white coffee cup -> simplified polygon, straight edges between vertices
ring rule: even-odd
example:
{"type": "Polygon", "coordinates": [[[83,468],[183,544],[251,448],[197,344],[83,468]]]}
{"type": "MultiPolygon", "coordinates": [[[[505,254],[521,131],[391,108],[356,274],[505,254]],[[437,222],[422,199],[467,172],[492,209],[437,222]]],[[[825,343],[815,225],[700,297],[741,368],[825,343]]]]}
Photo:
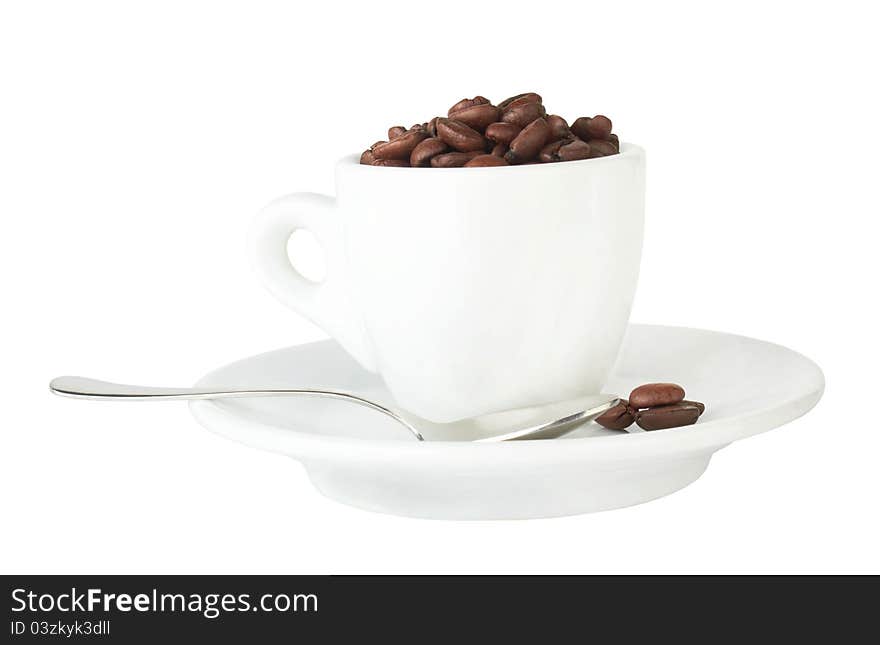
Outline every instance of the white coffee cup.
{"type": "Polygon", "coordinates": [[[265,285],[276,297],[326,330],[365,368],[381,375],[400,406],[429,420],[444,422],[599,392],[616,358],[629,317],[638,275],[643,233],[645,172],[644,150],[624,143],[618,155],[579,161],[511,167],[434,169],[360,166],[357,155],[342,159],[336,167],[337,198],[298,192],[270,203],[253,222],[249,244],[253,264],[265,285]],[[326,278],[320,284],[309,281],[291,265],[286,248],[292,232],[306,228],[317,237],[326,254],[326,278]]]}

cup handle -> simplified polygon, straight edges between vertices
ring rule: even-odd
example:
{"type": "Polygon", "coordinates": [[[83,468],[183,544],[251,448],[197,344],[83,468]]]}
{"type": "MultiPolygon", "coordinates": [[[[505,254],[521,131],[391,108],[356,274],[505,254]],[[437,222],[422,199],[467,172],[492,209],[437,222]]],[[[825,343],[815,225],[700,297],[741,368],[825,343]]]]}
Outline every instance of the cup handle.
{"type": "Polygon", "coordinates": [[[351,302],[341,222],[334,198],[314,193],[296,193],[274,200],[260,212],[252,223],[249,235],[248,249],[252,264],[262,282],[277,299],[309,319],[328,333],[367,370],[375,371],[375,366],[363,328],[362,319],[351,302]],[[326,277],[322,282],[316,283],[306,278],[291,264],[286,247],[291,235],[299,229],[309,230],[323,248],[326,260],[326,277]]]}

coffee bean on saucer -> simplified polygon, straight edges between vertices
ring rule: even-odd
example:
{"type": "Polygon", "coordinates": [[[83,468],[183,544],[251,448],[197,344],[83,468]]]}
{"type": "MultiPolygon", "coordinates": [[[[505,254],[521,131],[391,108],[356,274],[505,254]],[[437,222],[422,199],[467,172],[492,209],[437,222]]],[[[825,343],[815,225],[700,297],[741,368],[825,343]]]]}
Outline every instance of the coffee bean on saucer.
{"type": "Polygon", "coordinates": [[[509,165],[507,161],[504,158],[490,154],[484,154],[475,157],[464,164],[464,167],[481,167],[504,166],[509,165]]]}
{"type": "Polygon", "coordinates": [[[475,157],[483,154],[483,151],[474,151],[472,152],[451,152],[438,155],[431,158],[430,163],[431,167],[436,168],[447,168],[462,167],[469,161],[475,157]]]}
{"type": "Polygon", "coordinates": [[[650,383],[636,387],[630,394],[629,399],[629,403],[633,408],[638,409],[674,404],[684,401],[685,391],[680,385],[670,383],[650,383]]]}
{"type": "Polygon", "coordinates": [[[375,160],[372,154],[372,150],[366,149],[362,154],[360,158],[360,164],[371,165],[375,160]]]}
{"type": "Polygon", "coordinates": [[[595,422],[606,428],[614,430],[623,430],[630,426],[635,420],[636,411],[631,408],[627,400],[622,399],[619,403],[595,419],[595,422]]]}
{"type": "Polygon", "coordinates": [[[411,154],[416,145],[429,136],[426,132],[419,130],[410,130],[388,142],[376,144],[372,149],[373,156],[379,160],[405,160],[408,162],[411,154]]]}
{"type": "Polygon", "coordinates": [[[641,410],[636,413],[636,423],[643,429],[649,431],[692,425],[697,421],[701,413],[700,407],[694,403],[688,402],[681,402],[676,404],[666,405],[641,410]]]}
{"type": "Polygon", "coordinates": [[[705,412],[705,404],[701,402],[688,400],[684,400],[680,402],[683,404],[695,405],[698,409],[701,416],[705,412]]]}
{"type": "Polygon", "coordinates": [[[485,141],[480,133],[464,123],[451,119],[441,119],[437,120],[437,136],[453,149],[461,152],[484,151],[485,147],[485,141]]]}
{"type": "Polygon", "coordinates": [[[403,134],[408,130],[402,126],[392,126],[388,131],[388,139],[391,140],[403,134]]]}
{"type": "Polygon", "coordinates": [[[431,137],[423,140],[414,148],[410,156],[410,165],[413,167],[428,167],[432,158],[449,150],[448,146],[440,139],[435,137],[431,137]]]}
{"type": "Polygon", "coordinates": [[[505,157],[509,162],[514,164],[526,162],[535,158],[544,146],[550,135],[550,131],[549,126],[544,118],[537,118],[527,125],[511,142],[509,146],[509,150],[505,157]]]}

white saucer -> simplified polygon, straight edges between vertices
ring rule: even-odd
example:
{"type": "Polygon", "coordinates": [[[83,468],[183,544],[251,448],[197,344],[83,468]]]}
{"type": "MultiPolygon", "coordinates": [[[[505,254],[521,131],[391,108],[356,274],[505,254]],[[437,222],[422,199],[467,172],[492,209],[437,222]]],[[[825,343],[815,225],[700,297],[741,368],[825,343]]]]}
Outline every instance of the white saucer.
{"type": "MultiPolygon", "coordinates": [[[[254,447],[289,455],[304,464],[314,485],[327,497],[364,509],[415,517],[453,519],[505,519],[559,516],[624,507],[664,496],[696,480],[705,470],[713,453],[731,442],[778,427],[808,412],[819,400],[825,387],[822,372],[814,362],[784,347],[744,337],[708,331],[664,326],[631,325],[615,369],[604,390],[626,396],[633,387],[646,382],[669,381],[684,384],[689,399],[705,402],[707,410],[695,426],[631,434],[609,431],[591,423],[560,440],[496,443],[418,442],[391,420],[366,409],[336,401],[294,398],[266,398],[190,402],[192,413],[203,426],[219,434],[254,447]]],[[[198,385],[338,387],[380,400],[390,399],[378,377],[363,370],[332,341],[322,341],[250,357],[214,371],[202,379],[198,385]]]]}

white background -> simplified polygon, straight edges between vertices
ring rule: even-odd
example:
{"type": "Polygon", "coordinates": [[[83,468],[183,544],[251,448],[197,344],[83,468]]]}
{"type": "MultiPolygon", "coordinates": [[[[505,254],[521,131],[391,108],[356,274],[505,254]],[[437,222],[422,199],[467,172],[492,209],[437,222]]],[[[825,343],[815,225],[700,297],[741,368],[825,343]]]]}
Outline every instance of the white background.
{"type": "Polygon", "coordinates": [[[880,437],[876,414],[878,177],[877,22],[862,2],[725,3],[297,2],[31,2],[3,2],[0,17],[0,187],[3,324],[0,572],[180,572],[880,572],[878,513],[880,437]],[[45,388],[52,375],[76,373],[145,384],[189,384],[209,369],[255,353],[324,336],[261,289],[246,263],[242,237],[253,214],[271,198],[300,189],[332,193],[333,161],[381,138],[388,125],[422,122],[466,95],[484,94],[494,100],[530,89],[541,93],[552,110],[568,117],[605,112],[623,139],[645,145],[649,156],[646,246],[633,320],[729,331],[785,344],[815,359],[826,370],[827,393],[814,412],[788,426],[734,445],[717,454],[705,476],[683,491],[643,506],[593,515],[540,521],[455,523],[404,519],[349,509],[318,496],[295,461],[230,443],[200,428],[181,404],[143,405],[84,403],[51,397],[45,388]]]}

